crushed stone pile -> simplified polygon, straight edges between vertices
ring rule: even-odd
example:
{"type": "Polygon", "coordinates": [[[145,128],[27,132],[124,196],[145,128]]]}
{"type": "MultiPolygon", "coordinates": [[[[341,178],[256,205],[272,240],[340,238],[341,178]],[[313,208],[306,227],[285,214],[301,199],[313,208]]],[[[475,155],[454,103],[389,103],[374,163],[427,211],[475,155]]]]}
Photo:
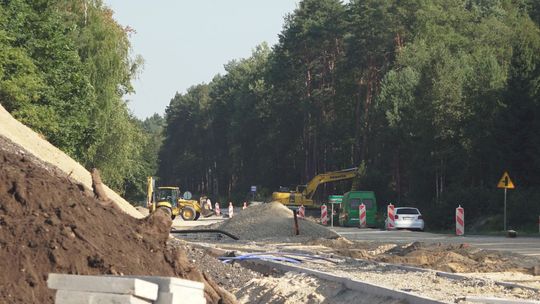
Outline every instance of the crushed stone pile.
{"type": "Polygon", "coordinates": [[[266,204],[251,206],[234,215],[232,218],[224,222],[212,225],[212,228],[224,230],[237,236],[242,240],[254,240],[275,239],[280,238],[283,242],[288,238],[298,237],[319,238],[338,238],[336,233],[314,222],[308,220],[298,219],[300,235],[298,236],[294,235],[294,227],[293,212],[285,206],[278,202],[271,202],[266,204]]]}
{"type": "Polygon", "coordinates": [[[233,303],[235,298],[222,289],[210,278],[203,274],[189,262],[184,251],[167,245],[171,221],[169,217],[159,211],[144,219],[136,219],[127,215],[110,204],[96,199],[93,193],[71,179],[63,172],[38,160],[4,138],[0,136],[0,268],[2,272],[0,279],[0,303],[54,303],[54,291],[47,288],[46,283],[48,272],[88,275],[110,274],[115,275],[149,275],[177,277],[204,282],[207,303],[233,303]]]}

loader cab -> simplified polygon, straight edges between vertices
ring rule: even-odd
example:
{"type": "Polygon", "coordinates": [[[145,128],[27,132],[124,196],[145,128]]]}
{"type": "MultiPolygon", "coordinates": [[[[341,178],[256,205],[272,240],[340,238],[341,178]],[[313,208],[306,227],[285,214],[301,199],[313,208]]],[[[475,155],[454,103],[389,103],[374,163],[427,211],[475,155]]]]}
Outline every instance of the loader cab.
{"type": "Polygon", "coordinates": [[[178,187],[158,187],[157,191],[156,192],[156,201],[158,205],[159,205],[166,202],[168,202],[172,208],[177,207],[178,203],[178,200],[180,196],[180,192],[178,187]]]}

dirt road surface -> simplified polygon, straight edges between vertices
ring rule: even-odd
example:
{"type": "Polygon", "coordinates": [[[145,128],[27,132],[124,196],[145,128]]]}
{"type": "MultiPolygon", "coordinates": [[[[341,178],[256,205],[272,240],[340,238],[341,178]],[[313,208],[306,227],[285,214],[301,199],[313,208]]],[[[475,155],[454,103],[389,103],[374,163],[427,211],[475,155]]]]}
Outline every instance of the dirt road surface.
{"type": "Polygon", "coordinates": [[[507,251],[528,256],[535,256],[540,257],[540,237],[524,237],[510,238],[495,236],[480,236],[470,235],[459,237],[451,235],[439,234],[423,232],[416,232],[404,230],[390,231],[386,231],[375,229],[360,229],[351,227],[347,228],[341,227],[334,227],[333,230],[340,235],[350,240],[359,241],[378,242],[402,244],[418,241],[429,243],[436,243],[459,244],[465,243],[483,249],[507,251]]]}

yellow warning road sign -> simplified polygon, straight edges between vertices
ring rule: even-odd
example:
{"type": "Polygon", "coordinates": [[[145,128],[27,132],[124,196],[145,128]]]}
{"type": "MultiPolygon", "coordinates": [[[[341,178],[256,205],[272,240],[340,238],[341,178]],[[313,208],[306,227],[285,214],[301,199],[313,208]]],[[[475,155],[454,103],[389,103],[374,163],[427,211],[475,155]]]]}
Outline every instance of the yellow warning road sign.
{"type": "Polygon", "coordinates": [[[507,172],[504,172],[504,173],[497,185],[498,188],[514,189],[515,187],[507,172]]]}

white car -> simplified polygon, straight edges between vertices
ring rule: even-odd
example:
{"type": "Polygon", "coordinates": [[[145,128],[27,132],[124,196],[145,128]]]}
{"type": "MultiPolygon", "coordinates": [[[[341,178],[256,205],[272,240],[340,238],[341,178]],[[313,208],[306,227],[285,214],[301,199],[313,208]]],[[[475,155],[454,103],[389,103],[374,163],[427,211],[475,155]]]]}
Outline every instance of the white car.
{"type": "Polygon", "coordinates": [[[425,224],[422,216],[420,212],[417,208],[409,207],[396,207],[394,210],[395,217],[394,221],[396,229],[407,229],[423,231],[425,224]]]}

